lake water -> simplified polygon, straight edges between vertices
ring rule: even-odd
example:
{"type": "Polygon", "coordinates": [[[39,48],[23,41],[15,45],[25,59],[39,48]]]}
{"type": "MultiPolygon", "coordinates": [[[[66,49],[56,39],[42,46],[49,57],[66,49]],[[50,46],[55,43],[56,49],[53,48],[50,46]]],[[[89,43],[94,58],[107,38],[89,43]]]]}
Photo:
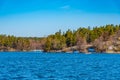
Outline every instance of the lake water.
{"type": "Polygon", "coordinates": [[[70,54],[60,53],[54,54],[49,53],[49,54],[37,52],[0,52],[0,80],[120,80],[120,54],[70,54]]]}

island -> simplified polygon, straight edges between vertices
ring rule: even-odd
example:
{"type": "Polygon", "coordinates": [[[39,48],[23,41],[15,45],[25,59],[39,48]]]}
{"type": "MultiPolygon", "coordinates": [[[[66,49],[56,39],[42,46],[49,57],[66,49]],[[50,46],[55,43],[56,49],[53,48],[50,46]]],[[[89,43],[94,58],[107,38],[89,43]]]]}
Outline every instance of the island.
{"type": "Polygon", "coordinates": [[[120,51],[120,25],[116,25],[110,24],[109,25],[101,26],[97,26],[92,28],[90,27],[81,27],[76,30],[71,30],[69,29],[65,32],[63,32],[60,30],[57,32],[53,34],[49,35],[46,37],[17,37],[9,35],[5,35],[1,34],[0,37],[0,51],[35,51],[52,52],[74,52],[76,51],[85,53],[89,52],[90,47],[91,48],[95,50],[95,52],[99,52],[114,53],[119,53],[120,51]]]}

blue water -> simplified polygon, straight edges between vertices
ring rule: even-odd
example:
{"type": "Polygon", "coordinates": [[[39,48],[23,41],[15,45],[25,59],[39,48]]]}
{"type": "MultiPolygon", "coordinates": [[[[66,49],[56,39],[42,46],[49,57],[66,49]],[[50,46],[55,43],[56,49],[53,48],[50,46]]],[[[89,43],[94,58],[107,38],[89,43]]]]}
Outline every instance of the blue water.
{"type": "Polygon", "coordinates": [[[0,52],[0,80],[120,80],[120,54],[81,54],[66,54],[64,53],[54,54],[48,53],[50,54],[35,52],[0,52]]]}

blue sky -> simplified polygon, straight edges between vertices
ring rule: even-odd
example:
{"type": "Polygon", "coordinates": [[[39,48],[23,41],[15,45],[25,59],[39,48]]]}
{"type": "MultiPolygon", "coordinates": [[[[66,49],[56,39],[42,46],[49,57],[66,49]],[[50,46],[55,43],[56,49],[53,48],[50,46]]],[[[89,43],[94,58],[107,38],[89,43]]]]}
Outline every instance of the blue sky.
{"type": "Polygon", "coordinates": [[[104,25],[109,24],[120,24],[120,0],[0,0],[0,34],[14,35],[17,36],[28,36],[26,37],[32,36],[41,37],[49,35],[47,34],[52,34],[59,30],[60,28],[62,31],[66,31],[68,29],[74,30],[79,28],[80,27],[86,27],[91,26],[91,27],[104,25]]]}

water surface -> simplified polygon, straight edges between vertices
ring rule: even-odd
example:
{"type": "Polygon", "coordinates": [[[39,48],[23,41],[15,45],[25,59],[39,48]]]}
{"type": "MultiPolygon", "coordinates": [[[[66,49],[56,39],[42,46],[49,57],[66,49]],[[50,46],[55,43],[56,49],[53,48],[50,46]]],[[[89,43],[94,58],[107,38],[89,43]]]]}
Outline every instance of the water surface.
{"type": "Polygon", "coordinates": [[[0,52],[0,80],[120,80],[120,54],[81,54],[74,54],[58,53],[49,53],[31,52],[0,52]]]}

